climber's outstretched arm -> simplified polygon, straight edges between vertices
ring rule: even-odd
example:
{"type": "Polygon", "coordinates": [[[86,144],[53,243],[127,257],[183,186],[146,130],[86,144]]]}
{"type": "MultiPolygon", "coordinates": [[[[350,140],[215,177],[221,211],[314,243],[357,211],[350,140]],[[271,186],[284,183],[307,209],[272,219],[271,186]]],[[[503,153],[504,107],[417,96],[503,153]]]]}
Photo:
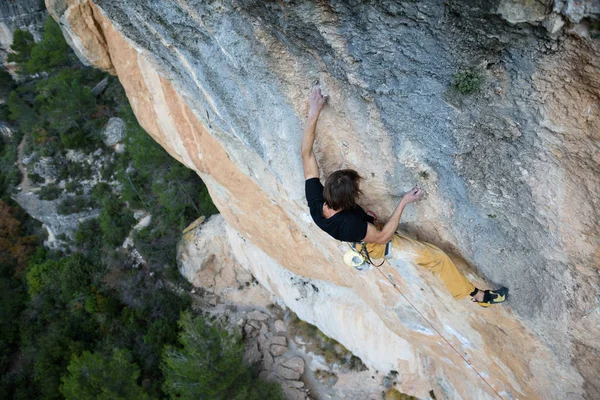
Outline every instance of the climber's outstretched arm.
{"type": "Polygon", "coordinates": [[[382,229],[378,230],[374,225],[369,223],[366,236],[363,240],[363,242],[385,244],[391,240],[397,228],[403,212],[404,208],[410,203],[420,200],[423,195],[423,190],[416,186],[404,195],[401,201],[396,208],[392,215],[382,229]]]}
{"type": "Polygon", "coordinates": [[[310,105],[308,119],[304,130],[304,134],[302,144],[302,157],[305,179],[319,177],[319,169],[317,161],[313,151],[313,147],[315,139],[317,122],[321,111],[326,102],[326,97],[323,96],[319,87],[315,86],[311,91],[309,102],[310,105]]]}

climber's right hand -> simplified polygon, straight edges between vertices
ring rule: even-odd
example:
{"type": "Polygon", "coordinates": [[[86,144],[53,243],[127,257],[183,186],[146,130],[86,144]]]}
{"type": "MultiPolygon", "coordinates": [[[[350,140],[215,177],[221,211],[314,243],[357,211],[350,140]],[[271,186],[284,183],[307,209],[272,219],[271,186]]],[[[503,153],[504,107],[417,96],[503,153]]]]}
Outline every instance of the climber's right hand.
{"type": "Polygon", "coordinates": [[[421,200],[424,194],[424,192],[420,187],[416,186],[404,195],[402,200],[407,204],[421,200]]]}

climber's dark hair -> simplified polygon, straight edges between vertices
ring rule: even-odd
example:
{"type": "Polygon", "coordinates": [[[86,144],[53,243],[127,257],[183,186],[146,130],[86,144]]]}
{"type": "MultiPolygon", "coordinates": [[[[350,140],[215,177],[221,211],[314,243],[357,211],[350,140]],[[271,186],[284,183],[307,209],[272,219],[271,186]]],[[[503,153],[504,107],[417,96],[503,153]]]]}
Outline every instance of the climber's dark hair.
{"type": "Polygon", "coordinates": [[[357,197],[362,193],[359,187],[359,183],[362,178],[360,176],[355,170],[349,169],[334,171],[327,179],[324,186],[323,196],[327,205],[333,210],[350,209],[355,207],[357,197]]]}

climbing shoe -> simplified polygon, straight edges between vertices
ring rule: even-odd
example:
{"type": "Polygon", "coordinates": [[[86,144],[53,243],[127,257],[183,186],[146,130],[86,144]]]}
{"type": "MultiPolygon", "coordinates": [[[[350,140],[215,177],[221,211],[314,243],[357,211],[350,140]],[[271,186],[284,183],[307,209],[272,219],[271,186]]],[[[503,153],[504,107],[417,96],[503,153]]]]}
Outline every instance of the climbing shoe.
{"type": "Polygon", "coordinates": [[[484,290],[484,296],[483,301],[479,302],[473,300],[479,305],[483,307],[488,307],[494,304],[502,303],[508,299],[508,294],[509,290],[505,287],[495,290],[484,290]]]}

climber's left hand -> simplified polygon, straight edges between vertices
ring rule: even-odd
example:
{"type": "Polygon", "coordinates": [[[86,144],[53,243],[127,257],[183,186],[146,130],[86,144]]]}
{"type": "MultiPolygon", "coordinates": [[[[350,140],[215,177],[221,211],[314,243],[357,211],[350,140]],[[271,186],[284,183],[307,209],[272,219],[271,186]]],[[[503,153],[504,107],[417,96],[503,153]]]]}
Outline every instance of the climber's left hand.
{"type": "Polygon", "coordinates": [[[312,88],[309,99],[309,116],[319,116],[320,112],[324,107],[327,102],[327,96],[322,95],[320,87],[317,85],[312,88]]]}

